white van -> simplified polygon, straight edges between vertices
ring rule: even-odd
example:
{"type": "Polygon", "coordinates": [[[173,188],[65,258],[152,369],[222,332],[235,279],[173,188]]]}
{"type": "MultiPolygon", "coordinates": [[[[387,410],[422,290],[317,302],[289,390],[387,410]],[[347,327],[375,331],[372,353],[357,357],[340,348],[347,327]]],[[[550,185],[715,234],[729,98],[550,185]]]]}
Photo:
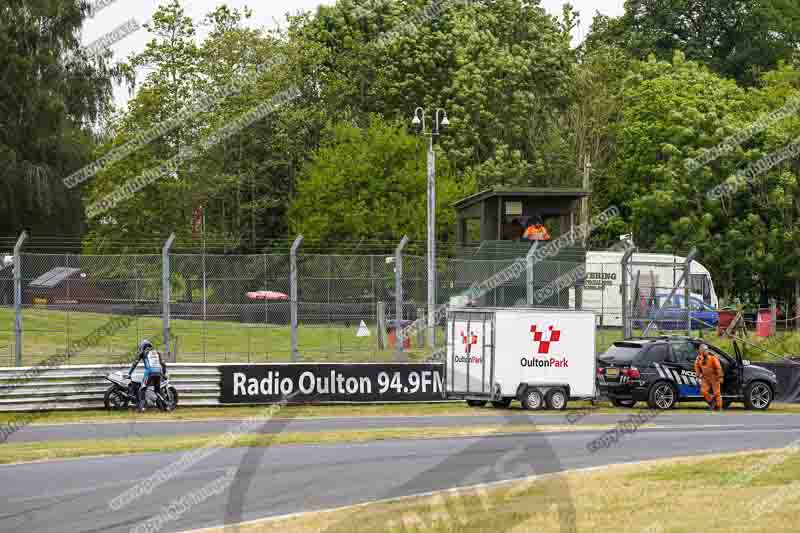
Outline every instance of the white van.
{"type": "MultiPolygon", "coordinates": [[[[586,275],[582,299],[582,309],[594,311],[597,315],[598,326],[622,326],[621,263],[623,253],[611,251],[591,251],[586,253],[586,275]]],[[[632,298],[638,272],[640,297],[647,298],[652,293],[668,293],[682,275],[685,257],[666,254],[636,253],[632,255],[632,274],[629,278],[629,293],[632,298]],[[637,265],[637,263],[649,263],[646,265],[637,265]]],[[[699,299],[714,309],[718,309],[718,300],[709,271],[700,262],[692,261],[690,268],[690,289],[692,296],[699,299]]],[[[574,288],[570,288],[570,306],[575,307],[574,288]]],[[[680,284],[679,290],[681,295],[685,284],[680,284]]]]}
{"type": "Polygon", "coordinates": [[[560,410],[565,409],[569,399],[595,398],[595,317],[593,312],[555,309],[513,308],[453,308],[448,310],[447,324],[445,370],[445,390],[447,399],[465,399],[470,406],[482,406],[491,401],[495,407],[507,407],[515,399],[520,400],[525,409],[539,409],[543,407],[560,410]]]}

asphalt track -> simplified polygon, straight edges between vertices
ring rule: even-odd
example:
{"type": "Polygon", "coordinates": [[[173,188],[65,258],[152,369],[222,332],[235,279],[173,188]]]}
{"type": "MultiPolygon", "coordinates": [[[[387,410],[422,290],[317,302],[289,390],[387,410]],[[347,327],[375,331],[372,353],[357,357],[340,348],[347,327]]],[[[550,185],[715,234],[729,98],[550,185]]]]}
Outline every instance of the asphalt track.
{"type": "MultiPolygon", "coordinates": [[[[578,418],[576,424],[614,424],[626,418],[629,414],[592,414],[582,417],[580,411],[568,411],[563,414],[526,414],[522,411],[509,410],[501,414],[402,416],[351,417],[276,419],[268,421],[259,429],[259,433],[341,431],[392,428],[460,427],[498,425],[570,425],[578,418]]],[[[29,425],[9,436],[7,442],[14,443],[56,440],[130,438],[149,436],[169,436],[223,433],[236,427],[243,421],[229,420],[164,422],[140,421],[105,423],[77,423],[46,425],[29,425]]],[[[698,413],[663,414],[658,417],[659,425],[696,425],[715,424],[721,421],[728,425],[771,428],[795,424],[800,424],[800,415],[736,412],[717,414],[698,410],[698,413]]]]}
{"type": "MultiPolygon", "coordinates": [[[[239,469],[239,476],[248,477],[247,491],[232,497],[230,488],[166,523],[161,531],[174,531],[223,524],[229,506],[240,507],[243,520],[339,506],[478,483],[585,467],[660,458],[786,446],[800,436],[800,418],[781,415],[703,415],[663,415],[652,421],[658,428],[643,428],[622,438],[618,446],[589,453],[587,443],[604,432],[596,430],[470,438],[383,441],[367,443],[268,447],[257,453],[243,449],[219,449],[190,468],[115,512],[108,507],[111,499],[182,457],[184,453],[131,455],[0,466],[0,531],[51,532],[129,531],[177,499],[223,476],[230,468],[239,469]]],[[[373,423],[359,419],[316,420],[310,427],[319,428],[326,424],[373,423]]],[[[593,423],[604,414],[585,417],[586,423],[593,423]]],[[[462,417],[443,417],[463,425],[462,417]]],[[[546,416],[546,423],[554,423],[552,416],[546,416]]]]}

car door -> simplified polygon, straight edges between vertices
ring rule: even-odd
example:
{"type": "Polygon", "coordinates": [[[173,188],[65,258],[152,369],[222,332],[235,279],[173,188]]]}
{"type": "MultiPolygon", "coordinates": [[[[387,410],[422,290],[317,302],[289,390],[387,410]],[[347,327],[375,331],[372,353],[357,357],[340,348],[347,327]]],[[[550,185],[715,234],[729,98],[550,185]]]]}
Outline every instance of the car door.
{"type": "Polygon", "coordinates": [[[715,327],[718,322],[718,315],[716,311],[696,298],[690,298],[690,311],[692,319],[692,329],[706,329],[715,327]]]}
{"type": "Polygon", "coordinates": [[[674,341],[671,345],[673,356],[676,362],[677,374],[676,380],[681,398],[700,397],[699,385],[696,374],[694,370],[694,365],[697,355],[698,346],[694,343],[690,341],[674,341]]]}
{"type": "Polygon", "coordinates": [[[737,357],[731,357],[720,351],[716,351],[718,355],[724,374],[724,378],[721,393],[724,396],[738,396],[741,394],[742,372],[741,356],[738,345],[734,342],[734,349],[737,357]]]}
{"type": "Polygon", "coordinates": [[[678,329],[685,326],[684,312],[682,308],[682,304],[679,295],[674,295],[668,300],[666,300],[662,308],[661,319],[659,326],[664,330],[671,330],[678,329]]]}
{"type": "MultiPolygon", "coordinates": [[[[723,371],[723,384],[721,390],[721,396],[736,396],[738,392],[740,380],[739,373],[739,366],[737,362],[727,354],[721,350],[711,345],[707,345],[710,350],[717,355],[719,361],[723,371]]],[[[699,343],[692,343],[695,350],[699,350],[699,343]]]]}
{"type": "Polygon", "coordinates": [[[646,355],[648,359],[655,369],[659,377],[674,383],[677,387],[680,383],[679,377],[680,373],[676,358],[670,349],[669,343],[663,342],[651,346],[646,355]]]}

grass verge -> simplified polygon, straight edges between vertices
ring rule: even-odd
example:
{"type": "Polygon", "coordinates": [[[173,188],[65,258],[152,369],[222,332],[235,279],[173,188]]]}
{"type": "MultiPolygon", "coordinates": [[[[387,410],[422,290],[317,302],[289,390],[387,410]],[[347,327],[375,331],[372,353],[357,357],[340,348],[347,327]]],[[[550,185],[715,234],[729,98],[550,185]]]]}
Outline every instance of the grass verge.
{"type": "Polygon", "coordinates": [[[233,440],[225,440],[222,434],[179,436],[164,436],[138,438],[87,440],[49,441],[18,443],[8,443],[0,445],[0,464],[104,455],[118,455],[150,452],[167,453],[199,448],[206,446],[219,447],[252,447],[280,445],[352,443],[399,439],[412,439],[458,437],[476,437],[499,434],[537,433],[559,431],[594,431],[612,429],[613,425],[579,425],[493,425],[465,427],[401,428],[315,432],[293,432],[270,434],[244,434],[233,440]]]}
{"type": "MultiPolygon", "coordinates": [[[[272,418],[366,417],[397,416],[468,416],[518,414],[532,414],[532,412],[522,410],[518,403],[513,403],[510,409],[496,409],[490,406],[479,408],[468,407],[464,402],[447,403],[362,405],[357,404],[288,406],[278,411],[272,418]]],[[[247,418],[261,413],[265,406],[192,407],[181,407],[170,414],[152,410],[142,414],[131,410],[116,412],[79,410],[73,411],[54,411],[38,412],[34,424],[87,423],[146,421],[171,421],[234,420],[247,418]]],[[[591,409],[592,414],[612,414],[625,415],[633,410],[625,408],[614,408],[604,401],[593,407],[589,402],[569,402],[570,409],[562,412],[546,411],[535,411],[536,415],[565,416],[572,412],[591,409]]],[[[800,414],[800,404],[784,403],[774,403],[769,410],[759,414],[800,414]]],[[[670,411],[670,413],[707,413],[707,407],[702,403],[693,403],[670,411]]],[[[12,412],[0,412],[0,424],[12,422],[23,415],[12,412]]],[[[739,404],[734,404],[728,411],[734,413],[756,413],[745,409],[739,404]]],[[[645,410],[646,404],[640,403],[635,408],[645,410]]]]}
{"type": "Polygon", "coordinates": [[[334,533],[375,531],[429,533],[476,533],[485,531],[555,533],[562,531],[564,516],[559,516],[571,506],[559,506],[558,498],[569,497],[574,508],[574,531],[608,533],[728,533],[733,531],[745,533],[797,531],[797,517],[800,512],[800,482],[800,457],[794,453],[775,465],[774,457],[780,450],[656,461],[610,467],[606,469],[562,474],[569,489],[554,490],[552,476],[481,488],[442,492],[434,495],[361,505],[336,510],[311,513],[280,519],[269,519],[248,524],[199,530],[205,533],[275,533],[279,532],[306,533],[316,532],[334,533]],[[730,483],[746,465],[770,465],[746,483],[730,483]]]}
{"type": "MultiPolygon", "coordinates": [[[[178,349],[178,362],[240,362],[265,363],[291,361],[291,329],[285,325],[216,320],[209,320],[204,324],[198,320],[172,318],[171,331],[178,349]]],[[[394,349],[378,349],[376,323],[364,317],[371,334],[368,338],[356,336],[360,320],[333,320],[329,323],[300,325],[298,329],[298,346],[301,361],[318,362],[391,362],[394,357],[394,349]]],[[[69,342],[74,342],[109,322],[113,315],[99,313],[53,310],[38,306],[26,306],[23,310],[23,321],[26,332],[23,345],[23,366],[37,364],[55,354],[64,354],[69,342]]],[[[141,338],[160,339],[163,326],[161,318],[154,316],[138,316],[129,325],[65,360],[65,364],[104,364],[124,354],[124,361],[132,360],[134,350],[141,338]]],[[[9,308],[0,308],[0,366],[14,365],[14,311],[9,308]]],[[[410,362],[423,361],[431,352],[418,345],[415,337],[407,354],[410,362]]],[[[442,338],[444,329],[439,328],[438,338],[442,338]]]]}

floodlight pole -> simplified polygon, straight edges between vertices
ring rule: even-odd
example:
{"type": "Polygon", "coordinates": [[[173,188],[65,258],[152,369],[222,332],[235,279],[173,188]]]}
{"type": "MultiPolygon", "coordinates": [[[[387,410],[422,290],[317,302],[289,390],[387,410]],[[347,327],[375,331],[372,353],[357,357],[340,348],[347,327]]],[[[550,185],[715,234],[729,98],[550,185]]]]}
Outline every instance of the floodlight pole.
{"type": "Polygon", "coordinates": [[[421,107],[417,107],[414,112],[413,125],[417,127],[419,134],[430,136],[430,141],[427,156],[427,331],[427,343],[429,347],[433,347],[435,338],[436,275],[436,233],[435,229],[436,203],[435,171],[436,159],[434,148],[435,137],[439,136],[441,129],[449,125],[446,111],[441,108],[436,108],[434,129],[426,132],[425,125],[425,110],[421,107]]]}

